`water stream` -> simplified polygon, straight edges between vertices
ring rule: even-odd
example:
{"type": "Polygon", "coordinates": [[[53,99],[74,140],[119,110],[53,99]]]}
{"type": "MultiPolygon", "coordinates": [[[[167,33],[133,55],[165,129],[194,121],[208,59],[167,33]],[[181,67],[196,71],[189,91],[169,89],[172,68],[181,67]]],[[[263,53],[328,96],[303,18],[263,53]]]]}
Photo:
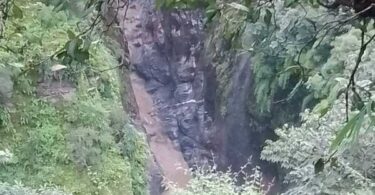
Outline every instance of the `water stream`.
{"type": "MultiPolygon", "coordinates": [[[[188,166],[184,159],[182,154],[180,150],[174,146],[172,141],[169,138],[163,131],[163,126],[161,122],[156,113],[151,95],[146,92],[144,80],[138,76],[134,72],[131,76],[131,82],[136,100],[139,109],[140,119],[141,123],[145,130],[150,148],[151,152],[160,168],[163,176],[166,182],[173,182],[176,186],[180,187],[184,187],[189,182],[190,177],[186,170],[188,170],[188,166]]],[[[163,194],[168,194],[167,192],[163,194]]]]}

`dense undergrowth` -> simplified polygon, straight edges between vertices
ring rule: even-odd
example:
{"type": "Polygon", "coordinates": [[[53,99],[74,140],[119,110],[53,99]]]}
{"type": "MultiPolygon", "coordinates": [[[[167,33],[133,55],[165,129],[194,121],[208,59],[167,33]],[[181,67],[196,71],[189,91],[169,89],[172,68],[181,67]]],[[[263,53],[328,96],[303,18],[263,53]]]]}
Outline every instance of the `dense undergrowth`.
{"type": "Polygon", "coordinates": [[[216,165],[212,166],[199,167],[193,170],[193,169],[190,170],[193,177],[184,189],[178,188],[172,183],[168,185],[174,195],[216,195],[220,194],[231,195],[260,195],[270,193],[270,189],[273,183],[266,184],[263,177],[259,167],[255,166],[252,170],[251,174],[244,170],[250,167],[251,163],[250,161],[242,166],[240,171],[234,172],[229,169],[226,171],[222,171],[218,170],[216,165]],[[241,179],[242,183],[239,182],[241,179]]]}
{"type": "MultiPolygon", "coordinates": [[[[79,38],[78,33],[89,26],[92,13],[80,18],[69,8],[58,10],[39,1],[15,1],[10,17],[5,23],[4,38],[0,39],[0,62],[1,76],[0,91],[2,103],[0,111],[0,194],[62,194],[53,189],[58,188],[68,194],[130,194],[140,195],[146,193],[145,164],[148,154],[144,139],[130,123],[121,106],[118,77],[114,67],[119,66],[116,57],[107,46],[108,40],[92,29],[90,33],[79,38]],[[55,65],[62,65],[66,67],[59,76],[51,69],[55,65]]],[[[69,4],[79,10],[81,5],[77,2],[69,4]]]]}

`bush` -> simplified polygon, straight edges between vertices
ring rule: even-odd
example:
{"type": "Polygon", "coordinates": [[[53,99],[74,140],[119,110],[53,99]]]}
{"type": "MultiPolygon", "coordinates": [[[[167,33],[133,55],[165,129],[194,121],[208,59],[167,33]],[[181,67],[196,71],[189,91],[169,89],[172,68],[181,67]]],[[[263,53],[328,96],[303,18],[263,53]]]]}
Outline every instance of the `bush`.
{"type": "MultiPolygon", "coordinates": [[[[338,151],[336,155],[331,156],[330,147],[336,132],[340,127],[345,118],[345,104],[343,100],[336,103],[334,109],[330,110],[326,115],[322,117],[318,114],[307,111],[301,115],[303,123],[299,126],[284,125],[284,126],[275,130],[279,138],[275,141],[267,140],[266,145],[262,152],[262,158],[271,162],[277,163],[283,168],[288,170],[284,182],[289,184],[288,190],[282,194],[288,195],[301,194],[373,194],[375,187],[374,176],[375,173],[373,163],[375,159],[375,154],[373,150],[374,142],[375,138],[374,134],[366,133],[366,128],[363,128],[359,134],[356,143],[355,147],[344,146],[338,151]],[[318,166],[318,160],[324,161],[318,166]]],[[[351,140],[344,140],[348,144],[351,140]]],[[[366,118],[367,127],[369,121],[366,118]]]]}
{"type": "Polygon", "coordinates": [[[270,185],[266,185],[262,183],[263,178],[261,173],[259,167],[253,168],[253,173],[249,175],[244,170],[251,164],[247,163],[247,164],[243,166],[241,171],[233,173],[229,170],[225,172],[216,170],[216,166],[208,166],[208,168],[199,167],[195,170],[191,170],[192,172],[192,178],[189,182],[185,189],[177,188],[175,184],[171,183],[167,184],[167,185],[175,195],[241,195],[261,195],[266,194],[269,189],[270,185]],[[240,177],[245,181],[242,184],[238,185],[240,177]]]}
{"type": "Polygon", "coordinates": [[[24,186],[20,184],[12,185],[10,185],[6,183],[1,183],[0,181],[0,194],[3,195],[72,195],[67,193],[66,193],[59,190],[60,189],[52,188],[48,188],[44,187],[39,189],[32,189],[24,186]]]}
{"type": "Polygon", "coordinates": [[[143,195],[147,194],[146,191],[147,182],[146,179],[147,172],[146,167],[146,163],[149,155],[146,142],[144,137],[136,128],[129,124],[126,124],[121,130],[120,136],[120,140],[118,144],[121,151],[127,162],[129,162],[132,168],[131,170],[131,174],[133,190],[134,195],[143,195]]]}

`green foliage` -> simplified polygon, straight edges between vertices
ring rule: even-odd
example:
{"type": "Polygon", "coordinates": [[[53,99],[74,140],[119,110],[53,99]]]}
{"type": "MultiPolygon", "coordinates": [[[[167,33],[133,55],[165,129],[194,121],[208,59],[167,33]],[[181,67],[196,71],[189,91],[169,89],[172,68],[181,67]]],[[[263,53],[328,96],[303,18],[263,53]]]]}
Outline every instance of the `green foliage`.
{"type": "MultiPolygon", "coordinates": [[[[262,182],[263,178],[259,168],[255,167],[252,174],[248,174],[243,170],[235,173],[229,170],[225,172],[219,171],[214,167],[203,168],[201,167],[191,172],[193,177],[189,182],[185,189],[178,188],[171,182],[170,187],[173,194],[178,195],[216,195],[220,194],[231,195],[259,195],[266,194],[269,186],[264,185],[262,182]],[[244,183],[240,185],[237,184],[239,177],[244,177],[244,183]]],[[[244,169],[250,164],[247,164],[242,167],[244,169]]]]}
{"type": "MultiPolygon", "coordinates": [[[[309,78],[307,86],[314,91],[314,96],[323,99],[314,109],[314,111],[323,115],[330,109],[332,109],[333,102],[339,97],[344,95],[350,79],[351,71],[353,70],[358,57],[358,51],[360,47],[360,30],[353,28],[346,33],[336,37],[331,43],[333,48],[326,63],[323,64],[319,72],[309,78]]],[[[361,66],[355,75],[356,85],[354,86],[355,90],[348,91],[348,103],[347,110],[358,111],[358,113],[355,117],[348,121],[346,125],[342,127],[336,138],[335,142],[333,142],[332,148],[334,151],[347,136],[350,138],[357,135],[359,130],[363,125],[363,118],[366,117],[371,116],[373,111],[373,100],[372,95],[374,91],[370,83],[372,83],[372,77],[368,75],[373,73],[372,65],[373,61],[369,56],[373,54],[374,43],[369,43],[367,50],[361,60],[361,66]]],[[[371,23],[367,25],[368,30],[367,34],[372,34],[375,32],[371,23]]]]}
{"type": "MultiPolygon", "coordinates": [[[[5,38],[0,38],[0,180],[11,184],[0,183],[0,193],[27,194],[47,194],[60,193],[19,186],[17,180],[30,187],[37,189],[41,186],[58,186],[73,194],[128,194],[141,195],[146,194],[146,164],[148,153],[144,138],[128,121],[124,112],[113,107],[120,107],[117,76],[114,70],[118,65],[115,56],[97,30],[100,22],[101,1],[67,1],[57,0],[33,1],[20,0],[12,2],[9,18],[4,22],[3,1],[0,1],[0,32],[5,38]],[[58,63],[66,67],[60,80],[73,86],[77,92],[71,101],[49,102],[37,92],[38,87],[55,79],[51,67],[58,63]]],[[[358,60],[358,52],[364,41],[370,40],[375,33],[373,21],[363,20],[363,24],[341,12],[328,12],[317,5],[317,1],[253,1],[243,0],[233,1],[159,0],[156,5],[161,8],[205,8],[209,25],[218,24],[208,45],[213,47],[216,75],[219,81],[218,91],[222,92],[219,105],[224,116],[232,66],[231,59],[236,52],[249,52],[252,57],[251,67],[254,73],[256,106],[260,114],[270,112],[275,103],[290,101],[304,90],[309,92],[303,101],[303,110],[312,100],[320,100],[312,111],[303,113],[301,125],[281,127],[275,131],[280,139],[267,142],[262,154],[263,159],[280,164],[288,172],[284,181],[291,185],[284,194],[374,194],[375,162],[373,127],[375,122],[373,114],[374,105],[373,56],[375,45],[371,42],[358,60]],[[353,79],[349,77],[358,61],[362,63],[353,79]],[[222,54],[223,49],[232,49],[233,53],[222,54]],[[348,147],[349,142],[355,142],[356,146],[348,147]],[[352,89],[348,89],[352,81],[352,89]]],[[[254,169],[255,175],[248,176],[244,185],[236,186],[237,175],[212,169],[199,169],[192,173],[194,177],[186,189],[175,189],[176,194],[265,194],[258,169],[254,169]]]]}
{"type": "Polygon", "coordinates": [[[68,143],[70,148],[69,149],[72,156],[72,159],[78,166],[83,167],[91,166],[100,163],[100,155],[101,151],[100,146],[101,142],[99,134],[100,133],[94,130],[95,129],[81,127],[81,128],[74,129],[72,133],[68,135],[68,143]]]}
{"type": "Polygon", "coordinates": [[[122,153],[130,164],[133,169],[131,171],[132,184],[133,188],[133,193],[136,195],[146,195],[147,193],[145,186],[147,185],[147,181],[145,176],[147,173],[146,166],[147,159],[149,158],[149,154],[147,152],[147,145],[145,145],[145,139],[132,125],[126,124],[119,133],[120,135],[120,139],[119,143],[120,149],[122,153]]]}
{"type": "MultiPolygon", "coordinates": [[[[374,135],[366,133],[366,129],[370,124],[370,119],[365,117],[363,123],[364,125],[357,137],[356,145],[352,147],[346,147],[340,149],[334,157],[330,153],[331,144],[335,138],[335,134],[340,127],[345,117],[343,114],[345,105],[343,99],[336,101],[334,109],[328,111],[326,115],[322,117],[318,114],[309,112],[305,112],[302,116],[303,122],[301,126],[293,126],[287,125],[275,131],[279,138],[275,141],[268,140],[267,144],[262,153],[262,158],[272,162],[278,163],[288,171],[284,181],[291,185],[285,194],[297,194],[301,193],[308,194],[362,194],[366,191],[365,195],[374,193],[374,168],[372,164],[374,156],[374,151],[372,150],[374,135]],[[320,161],[320,171],[317,171],[317,166],[320,161]]],[[[346,146],[351,140],[345,139],[346,146]]]]}
{"type": "MultiPolygon", "coordinates": [[[[251,66],[254,72],[256,104],[260,113],[270,112],[273,105],[294,100],[296,94],[306,94],[302,104],[302,110],[314,100],[321,101],[313,110],[323,115],[331,108],[333,101],[347,90],[347,81],[356,63],[361,41],[360,30],[354,27],[358,26],[365,29],[365,42],[374,34],[372,21],[365,20],[362,24],[341,13],[328,13],[324,10],[316,7],[316,1],[302,2],[293,1],[285,2],[280,1],[266,2],[250,5],[242,1],[226,4],[230,7],[247,15],[246,19],[239,19],[241,15],[237,13],[235,18],[228,9],[222,9],[221,18],[228,18],[231,27],[221,21],[221,26],[225,26],[224,31],[233,35],[230,39],[231,49],[238,48],[252,54],[251,66]],[[239,21],[238,26],[231,24],[239,21]],[[232,29],[238,30],[234,34],[232,29]],[[229,19],[236,18],[236,20],[229,19]]],[[[356,89],[348,95],[353,101],[352,109],[361,109],[366,102],[363,89],[356,89]]],[[[351,125],[350,132],[359,127],[358,118],[352,120],[358,125],[351,125]]],[[[367,56],[366,52],[360,61],[362,66],[366,66],[367,56]]],[[[372,47],[370,43],[367,48],[371,51],[372,47]]],[[[361,86],[353,86],[353,88],[361,88],[361,86]]],[[[371,109],[366,112],[371,114],[371,109]]]]}
{"type": "Polygon", "coordinates": [[[58,189],[52,188],[47,188],[45,187],[38,189],[37,190],[26,187],[20,184],[14,185],[10,185],[6,183],[1,183],[0,181],[0,194],[9,195],[69,195],[69,193],[67,193],[63,192],[58,189]]]}
{"type": "Polygon", "coordinates": [[[270,111],[273,101],[280,101],[275,99],[276,93],[281,90],[289,90],[284,98],[287,102],[292,98],[294,94],[300,91],[301,82],[297,82],[293,83],[293,80],[299,79],[303,80],[319,68],[319,64],[324,63],[330,48],[326,45],[329,38],[322,42],[320,48],[314,49],[309,41],[313,40],[317,29],[321,28],[323,22],[335,16],[326,16],[324,19],[317,16],[324,14],[323,11],[312,9],[306,6],[310,10],[306,14],[301,7],[291,9],[285,8],[281,2],[276,1],[272,13],[271,25],[269,22],[270,9],[261,9],[261,15],[265,18],[265,22],[259,20],[255,23],[249,23],[246,28],[243,39],[245,40],[244,48],[253,52],[253,70],[255,75],[256,89],[255,88],[256,99],[260,106],[260,111],[265,112],[270,111]]]}
{"type": "Polygon", "coordinates": [[[78,10],[84,9],[85,1],[74,1],[67,7],[48,1],[51,6],[47,6],[39,1],[25,1],[19,0],[12,8],[12,16],[6,21],[5,38],[0,39],[0,82],[0,97],[1,101],[0,114],[0,181],[0,193],[11,194],[63,194],[50,191],[39,186],[57,186],[72,194],[145,194],[146,186],[145,165],[148,154],[144,139],[140,136],[131,136],[132,140],[127,140],[132,131],[137,131],[134,127],[125,126],[130,122],[126,119],[124,111],[114,111],[114,107],[121,108],[116,69],[118,63],[111,49],[107,47],[107,43],[96,30],[98,24],[91,29],[91,21],[97,15],[90,4],[84,14],[78,10]],[[54,89],[58,94],[65,91],[48,87],[54,81],[52,67],[56,64],[67,66],[62,75],[63,85],[70,85],[73,97],[53,102],[48,97],[56,94],[40,95],[40,85],[46,85],[47,89],[42,88],[43,92],[54,89]],[[20,186],[17,182],[22,182],[26,187],[20,186]]]}
{"type": "MultiPolygon", "coordinates": [[[[374,33],[373,20],[366,20],[355,17],[349,12],[330,12],[318,6],[317,1],[291,1],[256,1],[251,5],[244,1],[231,2],[221,7],[219,16],[213,23],[216,31],[209,45],[213,45],[214,52],[221,52],[229,47],[241,52],[249,52],[252,56],[251,66],[254,72],[256,104],[259,110],[256,114],[269,112],[275,104],[287,102],[301,101],[303,110],[313,102],[317,102],[312,111],[303,114],[301,126],[287,126],[277,129],[276,134],[280,137],[275,141],[268,141],[262,155],[263,159],[280,164],[285,170],[287,174],[285,182],[289,184],[286,194],[374,194],[374,167],[370,165],[373,160],[373,128],[374,124],[373,113],[373,96],[374,92],[373,83],[373,61],[370,56],[373,56],[374,44],[370,41],[362,57],[358,59],[358,54],[361,47],[361,42],[370,40],[374,33]],[[348,88],[348,84],[353,70],[359,60],[360,66],[354,77],[355,86],[348,88]],[[219,41],[227,32],[230,36],[224,36],[225,41],[219,41]],[[362,37],[360,29],[365,29],[362,37]],[[347,122],[345,116],[348,112],[349,116],[347,122]],[[347,100],[344,96],[347,91],[347,100]]],[[[231,68],[226,61],[231,55],[213,53],[219,83],[219,89],[225,100],[225,89],[231,84],[227,81],[231,73],[231,68]]],[[[254,105],[254,101],[248,104],[254,105]]]]}
{"type": "MultiPolygon", "coordinates": [[[[343,33],[347,28],[346,26],[338,28],[338,30],[334,31],[336,26],[335,21],[344,16],[333,14],[327,14],[325,10],[316,8],[314,2],[301,3],[297,6],[290,5],[286,6],[283,1],[261,2],[263,1],[250,3],[246,1],[239,1],[228,3],[218,2],[218,7],[221,7],[219,17],[215,20],[219,23],[226,40],[229,42],[231,49],[236,49],[242,52],[249,52],[252,56],[252,61],[251,66],[253,70],[255,83],[255,94],[259,112],[267,114],[275,102],[287,102],[293,99],[295,94],[300,94],[305,88],[304,84],[309,77],[319,72],[321,65],[325,63],[329,56],[329,52],[332,47],[330,43],[336,35],[343,33]]],[[[313,99],[311,96],[306,99],[306,104],[313,99]]],[[[322,97],[314,96],[314,98],[319,99],[322,97]]]]}
{"type": "MultiPolygon", "coordinates": [[[[289,171],[286,180],[292,186],[285,194],[303,193],[314,194],[320,193],[335,194],[349,193],[354,194],[372,194],[374,190],[373,166],[368,164],[374,156],[372,151],[373,135],[371,131],[373,127],[372,110],[372,99],[368,97],[363,99],[366,103],[366,107],[360,108],[353,107],[353,112],[347,122],[345,122],[346,106],[343,92],[348,83],[350,72],[354,66],[359,47],[360,31],[354,28],[346,33],[336,37],[330,44],[332,48],[327,61],[321,65],[319,71],[311,75],[308,80],[307,86],[313,93],[314,97],[324,99],[314,109],[311,113],[304,113],[303,122],[300,127],[286,126],[275,131],[280,138],[276,141],[268,141],[261,156],[267,160],[278,163],[289,171]],[[353,141],[356,145],[350,145],[353,141]]],[[[368,52],[363,59],[362,66],[355,77],[359,87],[373,93],[368,84],[371,83],[368,73],[373,71],[371,59],[367,55],[371,55],[374,45],[370,44],[368,52]]]]}
{"type": "Polygon", "coordinates": [[[11,119],[10,113],[8,108],[1,106],[0,109],[0,126],[1,128],[5,128],[8,131],[12,129],[12,122],[10,121],[11,119]]]}
{"type": "Polygon", "coordinates": [[[0,164],[4,164],[11,163],[13,159],[13,154],[7,149],[3,151],[0,151],[0,164]]]}
{"type": "MultiPolygon", "coordinates": [[[[127,192],[135,194],[144,194],[146,182],[145,175],[145,165],[147,157],[145,140],[135,133],[136,129],[125,125],[126,121],[119,124],[114,120],[110,120],[108,113],[108,107],[99,103],[107,104],[102,100],[95,99],[96,104],[92,99],[85,99],[85,101],[77,100],[71,103],[67,103],[57,107],[39,100],[32,100],[19,105],[17,109],[23,111],[12,117],[14,121],[21,121],[16,126],[16,134],[7,137],[13,137],[9,142],[9,147],[14,153],[15,162],[7,165],[2,165],[5,169],[0,172],[0,180],[10,182],[16,180],[21,181],[27,185],[36,187],[48,183],[60,186],[65,186],[68,191],[80,194],[96,193],[101,194],[120,194],[127,192]],[[80,188],[83,184],[86,188],[80,188]]],[[[8,152],[1,157],[10,157],[8,152]]]]}
{"type": "MultiPolygon", "coordinates": [[[[60,11],[56,12],[55,7],[45,5],[37,1],[32,1],[27,4],[18,5],[16,9],[22,9],[23,17],[16,17],[6,21],[6,30],[4,35],[7,39],[0,39],[1,46],[0,53],[2,57],[0,60],[0,67],[11,73],[10,76],[16,77],[15,81],[15,86],[19,91],[31,95],[35,90],[35,77],[42,81],[49,82],[52,78],[51,67],[56,64],[61,64],[68,67],[64,72],[63,79],[72,81],[73,83],[78,84],[77,78],[83,73],[88,75],[95,82],[91,82],[92,87],[98,88],[104,97],[114,97],[116,92],[117,87],[115,83],[116,76],[111,67],[117,67],[118,63],[115,58],[99,36],[94,34],[97,26],[92,26],[89,20],[96,17],[95,12],[91,14],[86,14],[83,19],[78,18],[70,12],[64,11],[60,11]],[[85,33],[79,33],[82,29],[85,33]]],[[[4,86],[9,87],[3,89],[0,85],[0,95],[4,96],[5,91],[11,91],[9,82],[4,82],[4,86]]],[[[0,79],[4,80],[6,75],[0,75],[0,79]]]]}

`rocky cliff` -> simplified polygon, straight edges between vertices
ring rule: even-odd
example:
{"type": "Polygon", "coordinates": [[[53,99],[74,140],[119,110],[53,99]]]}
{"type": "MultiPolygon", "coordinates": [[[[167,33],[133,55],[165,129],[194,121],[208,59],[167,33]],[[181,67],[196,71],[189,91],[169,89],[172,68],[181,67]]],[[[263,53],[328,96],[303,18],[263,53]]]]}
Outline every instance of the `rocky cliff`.
{"type": "Polygon", "coordinates": [[[164,131],[174,143],[175,147],[180,149],[183,153],[186,160],[191,166],[197,163],[207,162],[211,157],[210,150],[213,150],[211,143],[210,118],[207,114],[205,107],[204,92],[204,69],[203,64],[198,63],[203,50],[203,42],[204,36],[203,32],[202,15],[200,11],[166,11],[164,12],[156,11],[152,1],[134,1],[129,5],[128,16],[128,26],[133,26],[126,31],[129,45],[130,60],[136,73],[145,80],[146,90],[152,95],[156,109],[155,111],[159,116],[165,127],[164,131]]]}
{"type": "MultiPolygon", "coordinates": [[[[238,52],[232,49],[230,41],[224,38],[217,26],[204,27],[202,10],[170,10],[156,11],[153,0],[142,0],[140,1],[131,1],[128,12],[126,34],[129,47],[132,70],[145,80],[145,87],[154,100],[155,113],[162,121],[164,128],[164,133],[168,135],[177,149],[182,151],[184,157],[189,166],[200,165],[214,162],[222,168],[232,167],[236,171],[251,158],[254,165],[260,165],[269,179],[278,175],[275,167],[259,160],[260,152],[264,141],[273,137],[273,129],[275,125],[285,121],[278,116],[258,114],[255,103],[254,90],[255,84],[252,77],[251,60],[250,55],[238,52]]],[[[288,105],[273,106],[273,112],[289,106],[288,105]]],[[[292,112],[292,108],[286,112],[292,112]]]]}

